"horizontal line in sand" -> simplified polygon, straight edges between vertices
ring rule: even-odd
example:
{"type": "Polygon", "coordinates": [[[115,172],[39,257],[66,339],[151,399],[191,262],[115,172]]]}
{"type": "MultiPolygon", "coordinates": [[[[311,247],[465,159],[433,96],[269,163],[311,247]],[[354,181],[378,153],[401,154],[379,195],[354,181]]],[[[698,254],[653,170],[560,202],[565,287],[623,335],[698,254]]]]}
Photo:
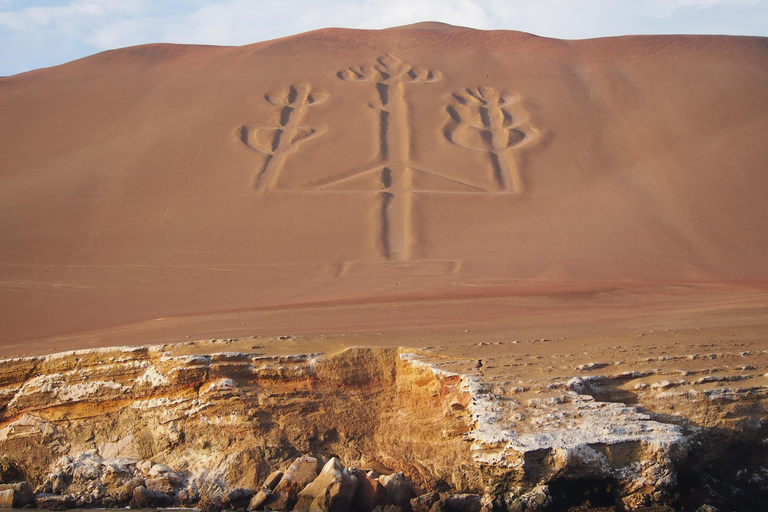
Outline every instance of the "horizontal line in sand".
{"type": "Polygon", "coordinates": [[[426,260],[422,261],[373,261],[363,261],[347,262],[341,265],[339,276],[354,276],[397,275],[411,276],[416,275],[443,275],[457,273],[460,267],[461,261],[457,260],[426,260]]]}

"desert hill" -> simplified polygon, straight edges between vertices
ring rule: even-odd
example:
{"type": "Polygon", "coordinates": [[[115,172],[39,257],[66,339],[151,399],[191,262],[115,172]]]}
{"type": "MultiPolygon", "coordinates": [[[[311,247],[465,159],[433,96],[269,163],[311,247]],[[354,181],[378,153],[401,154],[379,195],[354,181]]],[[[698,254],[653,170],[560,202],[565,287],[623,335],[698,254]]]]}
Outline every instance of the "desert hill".
{"type": "Polygon", "coordinates": [[[587,297],[599,308],[620,302],[628,316],[663,297],[700,297],[703,305],[761,290],[768,279],[768,94],[768,43],[765,38],[697,36],[638,36],[578,41],[553,40],[513,31],[478,31],[433,23],[378,31],[327,29],[241,47],[149,45],[106,52],[60,66],[0,79],[0,339],[15,351],[31,342],[90,332],[94,341],[121,332],[146,339],[310,331],[353,332],[445,326],[504,325],[548,311],[570,310],[552,297],[587,297]]]}

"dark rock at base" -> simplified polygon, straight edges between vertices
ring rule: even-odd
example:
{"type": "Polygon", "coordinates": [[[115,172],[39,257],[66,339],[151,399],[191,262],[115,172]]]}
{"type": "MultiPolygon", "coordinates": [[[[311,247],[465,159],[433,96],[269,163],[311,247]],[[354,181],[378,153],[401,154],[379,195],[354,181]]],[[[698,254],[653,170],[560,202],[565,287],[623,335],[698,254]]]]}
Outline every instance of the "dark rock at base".
{"type": "Polygon", "coordinates": [[[221,504],[223,509],[242,510],[246,510],[249,506],[251,500],[255,492],[251,489],[238,488],[231,490],[222,498],[222,502],[221,504]]]}
{"type": "Polygon", "coordinates": [[[275,489],[275,488],[282,478],[284,474],[283,472],[278,470],[273,472],[269,474],[262,485],[262,489],[265,488],[269,489],[271,491],[275,489]]]}
{"type": "Polygon", "coordinates": [[[99,493],[95,494],[89,494],[75,495],[75,508],[103,508],[103,497],[106,495],[103,493],[99,493]]]}
{"type": "Polygon", "coordinates": [[[172,484],[167,477],[160,477],[156,478],[148,478],[144,480],[144,485],[148,490],[169,495],[174,493],[174,489],[172,484]]]}
{"type": "Polygon", "coordinates": [[[362,470],[358,468],[350,468],[349,470],[358,479],[358,484],[352,504],[352,510],[364,512],[372,512],[374,508],[379,505],[385,505],[387,501],[387,492],[383,485],[377,480],[369,476],[362,470]]]}
{"type": "Polygon", "coordinates": [[[21,482],[0,484],[0,507],[5,508],[20,508],[34,501],[35,496],[28,482],[24,481],[21,482]]]}
{"type": "Polygon", "coordinates": [[[405,512],[403,508],[397,505],[391,504],[387,504],[389,505],[380,505],[376,507],[373,511],[374,512],[405,512]]]}
{"type": "Polygon", "coordinates": [[[178,492],[178,497],[180,504],[184,507],[191,507],[197,504],[200,500],[200,496],[198,491],[196,487],[188,487],[178,492]]]}
{"type": "Polygon", "coordinates": [[[440,498],[438,492],[430,492],[432,493],[427,493],[412,499],[410,501],[413,512],[429,512],[431,508],[440,498]]]}
{"type": "Polygon", "coordinates": [[[162,507],[167,507],[173,505],[173,499],[165,493],[150,490],[143,486],[140,486],[133,489],[133,495],[129,505],[130,509],[136,509],[162,507]]]}
{"type": "Polygon", "coordinates": [[[0,484],[19,482],[25,480],[24,474],[20,467],[6,455],[3,455],[0,459],[0,484]]]}
{"type": "Polygon", "coordinates": [[[122,503],[127,504],[132,499],[133,495],[133,488],[126,484],[121,486],[108,492],[112,499],[118,503],[122,503]]]}
{"type": "Polygon", "coordinates": [[[265,510],[291,510],[296,503],[299,492],[317,477],[322,467],[321,463],[317,458],[311,457],[298,457],[285,472],[280,481],[276,486],[273,493],[264,505],[265,510]]]}
{"type": "Polygon", "coordinates": [[[64,494],[68,487],[71,481],[71,477],[65,474],[60,473],[56,473],[53,477],[52,482],[52,492],[56,494],[64,494]]]}
{"type": "Polygon", "coordinates": [[[442,500],[444,508],[449,512],[480,512],[483,507],[482,496],[474,494],[456,494],[454,495],[448,495],[442,500]]]}
{"type": "Polygon", "coordinates": [[[101,505],[99,508],[105,509],[114,508],[121,508],[121,504],[117,502],[114,498],[109,495],[108,495],[101,499],[101,505]]]}
{"type": "Polygon", "coordinates": [[[698,512],[719,512],[721,511],[717,508],[713,506],[705,504],[700,507],[695,511],[698,512]]]}
{"type": "Polygon", "coordinates": [[[101,475],[100,480],[102,485],[108,488],[116,488],[122,486],[132,478],[132,475],[127,467],[109,464],[105,466],[105,467],[101,475]]]}
{"type": "Polygon", "coordinates": [[[134,477],[127,482],[126,485],[133,489],[140,486],[144,486],[145,479],[138,477],[134,477]]]}
{"type": "Polygon", "coordinates": [[[261,510],[264,503],[268,500],[271,495],[271,492],[268,487],[266,487],[260,491],[253,496],[250,501],[247,510],[250,511],[261,510]]]}
{"type": "Polygon", "coordinates": [[[201,512],[221,512],[222,510],[221,505],[208,501],[202,501],[198,506],[201,512]]]}
{"type": "Polygon", "coordinates": [[[55,511],[60,511],[68,509],[75,508],[76,500],[71,495],[62,495],[40,494],[35,497],[35,506],[39,509],[45,509],[55,511]]]}
{"type": "Polygon", "coordinates": [[[8,489],[0,491],[0,508],[13,508],[13,504],[15,500],[15,495],[14,490],[8,489]]]}
{"type": "Polygon", "coordinates": [[[546,486],[539,486],[519,497],[510,497],[505,503],[508,512],[539,512],[547,509],[552,503],[552,499],[546,486]]]}
{"type": "Polygon", "coordinates": [[[384,476],[379,478],[379,482],[384,486],[387,492],[387,500],[388,504],[398,505],[403,508],[406,512],[410,511],[411,507],[410,500],[416,496],[409,483],[402,472],[384,476]]]}
{"type": "Polygon", "coordinates": [[[429,512],[447,512],[447,510],[444,505],[445,504],[441,501],[437,501],[439,502],[435,502],[429,510],[429,512]]]}
{"type": "Polygon", "coordinates": [[[299,512],[319,511],[324,512],[347,512],[351,506],[358,484],[356,476],[344,467],[337,458],[332,457],[324,466],[317,478],[298,493],[298,500],[293,510],[299,512]]]}
{"type": "Polygon", "coordinates": [[[35,494],[52,494],[53,492],[52,488],[52,484],[49,480],[45,480],[44,482],[37,486],[37,487],[34,491],[35,494]]]}

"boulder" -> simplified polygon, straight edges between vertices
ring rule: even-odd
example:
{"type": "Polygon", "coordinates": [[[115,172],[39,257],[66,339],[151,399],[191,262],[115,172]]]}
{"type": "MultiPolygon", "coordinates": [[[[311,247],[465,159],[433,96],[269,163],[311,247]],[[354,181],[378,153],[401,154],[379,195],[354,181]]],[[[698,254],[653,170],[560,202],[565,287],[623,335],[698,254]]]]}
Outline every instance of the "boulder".
{"type": "Polygon", "coordinates": [[[0,507],[5,508],[20,508],[34,501],[35,496],[27,481],[12,483],[0,484],[0,507]]]}
{"type": "Polygon", "coordinates": [[[448,511],[445,506],[443,501],[436,501],[432,506],[429,511],[430,512],[448,512],[448,511]]]}
{"type": "Polygon", "coordinates": [[[400,472],[379,477],[379,482],[385,487],[387,494],[387,503],[397,505],[401,507],[405,510],[411,510],[410,500],[415,497],[415,493],[412,489],[410,484],[405,478],[404,474],[400,472]]]}
{"type": "Polygon", "coordinates": [[[253,495],[247,507],[247,511],[261,510],[266,502],[271,500],[272,498],[273,491],[282,479],[285,474],[281,471],[277,470],[269,474],[263,483],[260,491],[253,495]]]}
{"type": "Polygon", "coordinates": [[[389,504],[385,505],[380,505],[376,507],[373,511],[374,512],[404,512],[403,508],[397,505],[389,504]]]}
{"type": "Polygon", "coordinates": [[[220,504],[203,499],[198,506],[201,512],[221,512],[222,508],[220,504]]]}
{"type": "Polygon", "coordinates": [[[254,494],[253,489],[236,488],[227,492],[225,496],[222,499],[222,509],[243,510],[247,509],[254,494]]]}
{"type": "Polygon", "coordinates": [[[161,464],[155,464],[150,468],[148,473],[150,477],[157,478],[165,478],[169,480],[173,485],[177,485],[180,481],[178,474],[174,472],[171,468],[165,465],[161,464]]]}
{"type": "Polygon", "coordinates": [[[129,505],[131,509],[138,509],[162,507],[166,507],[171,505],[173,501],[167,494],[155,491],[152,491],[143,486],[140,486],[133,489],[133,495],[129,505]]]}
{"type": "Polygon", "coordinates": [[[75,508],[103,508],[103,499],[106,495],[105,489],[101,485],[90,492],[85,492],[74,495],[75,501],[75,508]]]}
{"type": "Polygon", "coordinates": [[[148,476],[151,470],[154,466],[151,460],[144,460],[139,462],[136,465],[136,469],[142,473],[148,476]]]}
{"type": "Polygon", "coordinates": [[[0,490],[0,508],[13,508],[15,500],[15,492],[11,489],[7,489],[5,490],[0,490]]]}
{"type": "Polygon", "coordinates": [[[429,512],[431,508],[440,498],[438,492],[430,492],[432,493],[427,493],[412,499],[410,501],[413,512],[429,512]]]}
{"type": "Polygon", "coordinates": [[[293,509],[296,512],[318,511],[323,512],[347,512],[351,506],[358,484],[356,476],[346,469],[337,458],[332,457],[324,466],[317,478],[299,492],[297,502],[293,509]]]}
{"type": "Polygon", "coordinates": [[[482,496],[474,494],[451,494],[442,499],[444,508],[449,512],[480,512],[483,506],[482,496]]]}
{"type": "Polygon", "coordinates": [[[125,484],[110,491],[109,493],[114,501],[121,504],[127,504],[132,499],[133,495],[133,490],[134,488],[127,484],[125,484]]]}
{"type": "Polygon", "coordinates": [[[552,499],[547,486],[540,485],[529,492],[517,497],[511,496],[505,501],[506,507],[508,512],[538,512],[547,509],[552,503],[552,499]]]}
{"type": "Polygon", "coordinates": [[[132,490],[140,486],[144,486],[145,480],[142,478],[131,478],[125,485],[129,487],[132,490]]]}
{"type": "Polygon", "coordinates": [[[22,481],[25,479],[23,472],[15,462],[10,459],[7,455],[3,455],[0,458],[0,484],[7,483],[12,483],[22,481]]]}
{"type": "Polygon", "coordinates": [[[264,504],[265,510],[292,510],[297,501],[299,492],[317,477],[322,467],[321,462],[316,458],[307,456],[297,458],[285,472],[269,498],[264,504]]]}
{"type": "Polygon", "coordinates": [[[173,470],[169,466],[161,464],[155,464],[150,466],[149,472],[149,476],[155,477],[159,476],[163,476],[169,473],[173,473],[173,470]]]}
{"type": "Polygon", "coordinates": [[[112,464],[106,464],[100,478],[101,484],[108,488],[116,488],[121,486],[133,477],[130,470],[126,465],[112,464]]]}
{"type": "Polygon", "coordinates": [[[61,495],[41,494],[36,496],[35,500],[35,504],[38,509],[43,509],[55,511],[61,511],[73,508],[75,507],[75,500],[73,496],[69,495],[61,495]]]}
{"type": "Polygon", "coordinates": [[[283,477],[283,472],[278,470],[273,472],[269,474],[262,485],[262,489],[266,488],[270,490],[270,491],[274,490],[277,485],[283,477]]]}
{"type": "Polygon", "coordinates": [[[46,479],[39,485],[34,490],[35,494],[53,494],[53,488],[52,484],[50,480],[46,479]]]}
{"type": "Polygon", "coordinates": [[[268,500],[272,493],[266,485],[262,490],[255,494],[251,499],[247,508],[248,511],[262,510],[261,509],[264,503],[268,500]]]}
{"type": "Polygon", "coordinates": [[[174,489],[172,484],[167,477],[160,477],[156,478],[148,478],[144,480],[144,485],[148,490],[169,495],[174,493],[174,489]]]}
{"type": "Polygon", "coordinates": [[[64,494],[68,488],[71,482],[71,476],[69,476],[64,473],[57,472],[52,474],[51,478],[52,490],[53,494],[64,494]]]}
{"type": "Polygon", "coordinates": [[[181,505],[184,507],[191,507],[197,504],[200,500],[200,495],[197,488],[193,483],[193,485],[182,490],[178,493],[178,497],[181,505]]]}
{"type": "Polygon", "coordinates": [[[89,461],[76,463],[73,473],[73,481],[81,483],[86,483],[91,480],[95,480],[100,478],[100,466],[96,463],[94,461],[88,460],[89,461]]]}
{"type": "MultiPolygon", "coordinates": [[[[377,480],[373,478],[360,469],[356,468],[350,468],[349,470],[358,480],[357,490],[353,499],[352,509],[357,511],[370,512],[379,505],[385,505],[387,501],[387,492],[383,485],[377,480]]],[[[428,512],[428,510],[423,511],[428,512]]]]}

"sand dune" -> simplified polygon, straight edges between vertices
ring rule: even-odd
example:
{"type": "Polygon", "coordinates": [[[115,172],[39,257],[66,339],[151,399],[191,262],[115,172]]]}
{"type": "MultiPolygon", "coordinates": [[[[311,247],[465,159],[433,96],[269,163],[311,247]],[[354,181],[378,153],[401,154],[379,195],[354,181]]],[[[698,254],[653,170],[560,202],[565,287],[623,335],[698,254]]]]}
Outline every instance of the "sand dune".
{"type": "MultiPolygon", "coordinates": [[[[0,80],[0,338],[8,347],[88,333],[91,340],[133,335],[134,342],[236,333],[333,332],[460,326],[525,324],[512,305],[519,297],[567,296],[576,304],[582,292],[601,297],[594,307],[638,315],[667,301],[675,307],[700,308],[722,295],[764,302],[768,247],[768,42],[763,38],[696,36],[639,36],[566,42],[509,31],[476,31],[434,23],[377,31],[327,29],[242,47],[150,45],[105,52],[85,59],[0,80]],[[633,289],[658,300],[627,300],[633,289]],[[425,302],[424,314],[402,315],[425,302]],[[306,312],[323,307],[322,318],[306,312]]],[[[520,313],[534,322],[546,305],[520,313]]]]}

